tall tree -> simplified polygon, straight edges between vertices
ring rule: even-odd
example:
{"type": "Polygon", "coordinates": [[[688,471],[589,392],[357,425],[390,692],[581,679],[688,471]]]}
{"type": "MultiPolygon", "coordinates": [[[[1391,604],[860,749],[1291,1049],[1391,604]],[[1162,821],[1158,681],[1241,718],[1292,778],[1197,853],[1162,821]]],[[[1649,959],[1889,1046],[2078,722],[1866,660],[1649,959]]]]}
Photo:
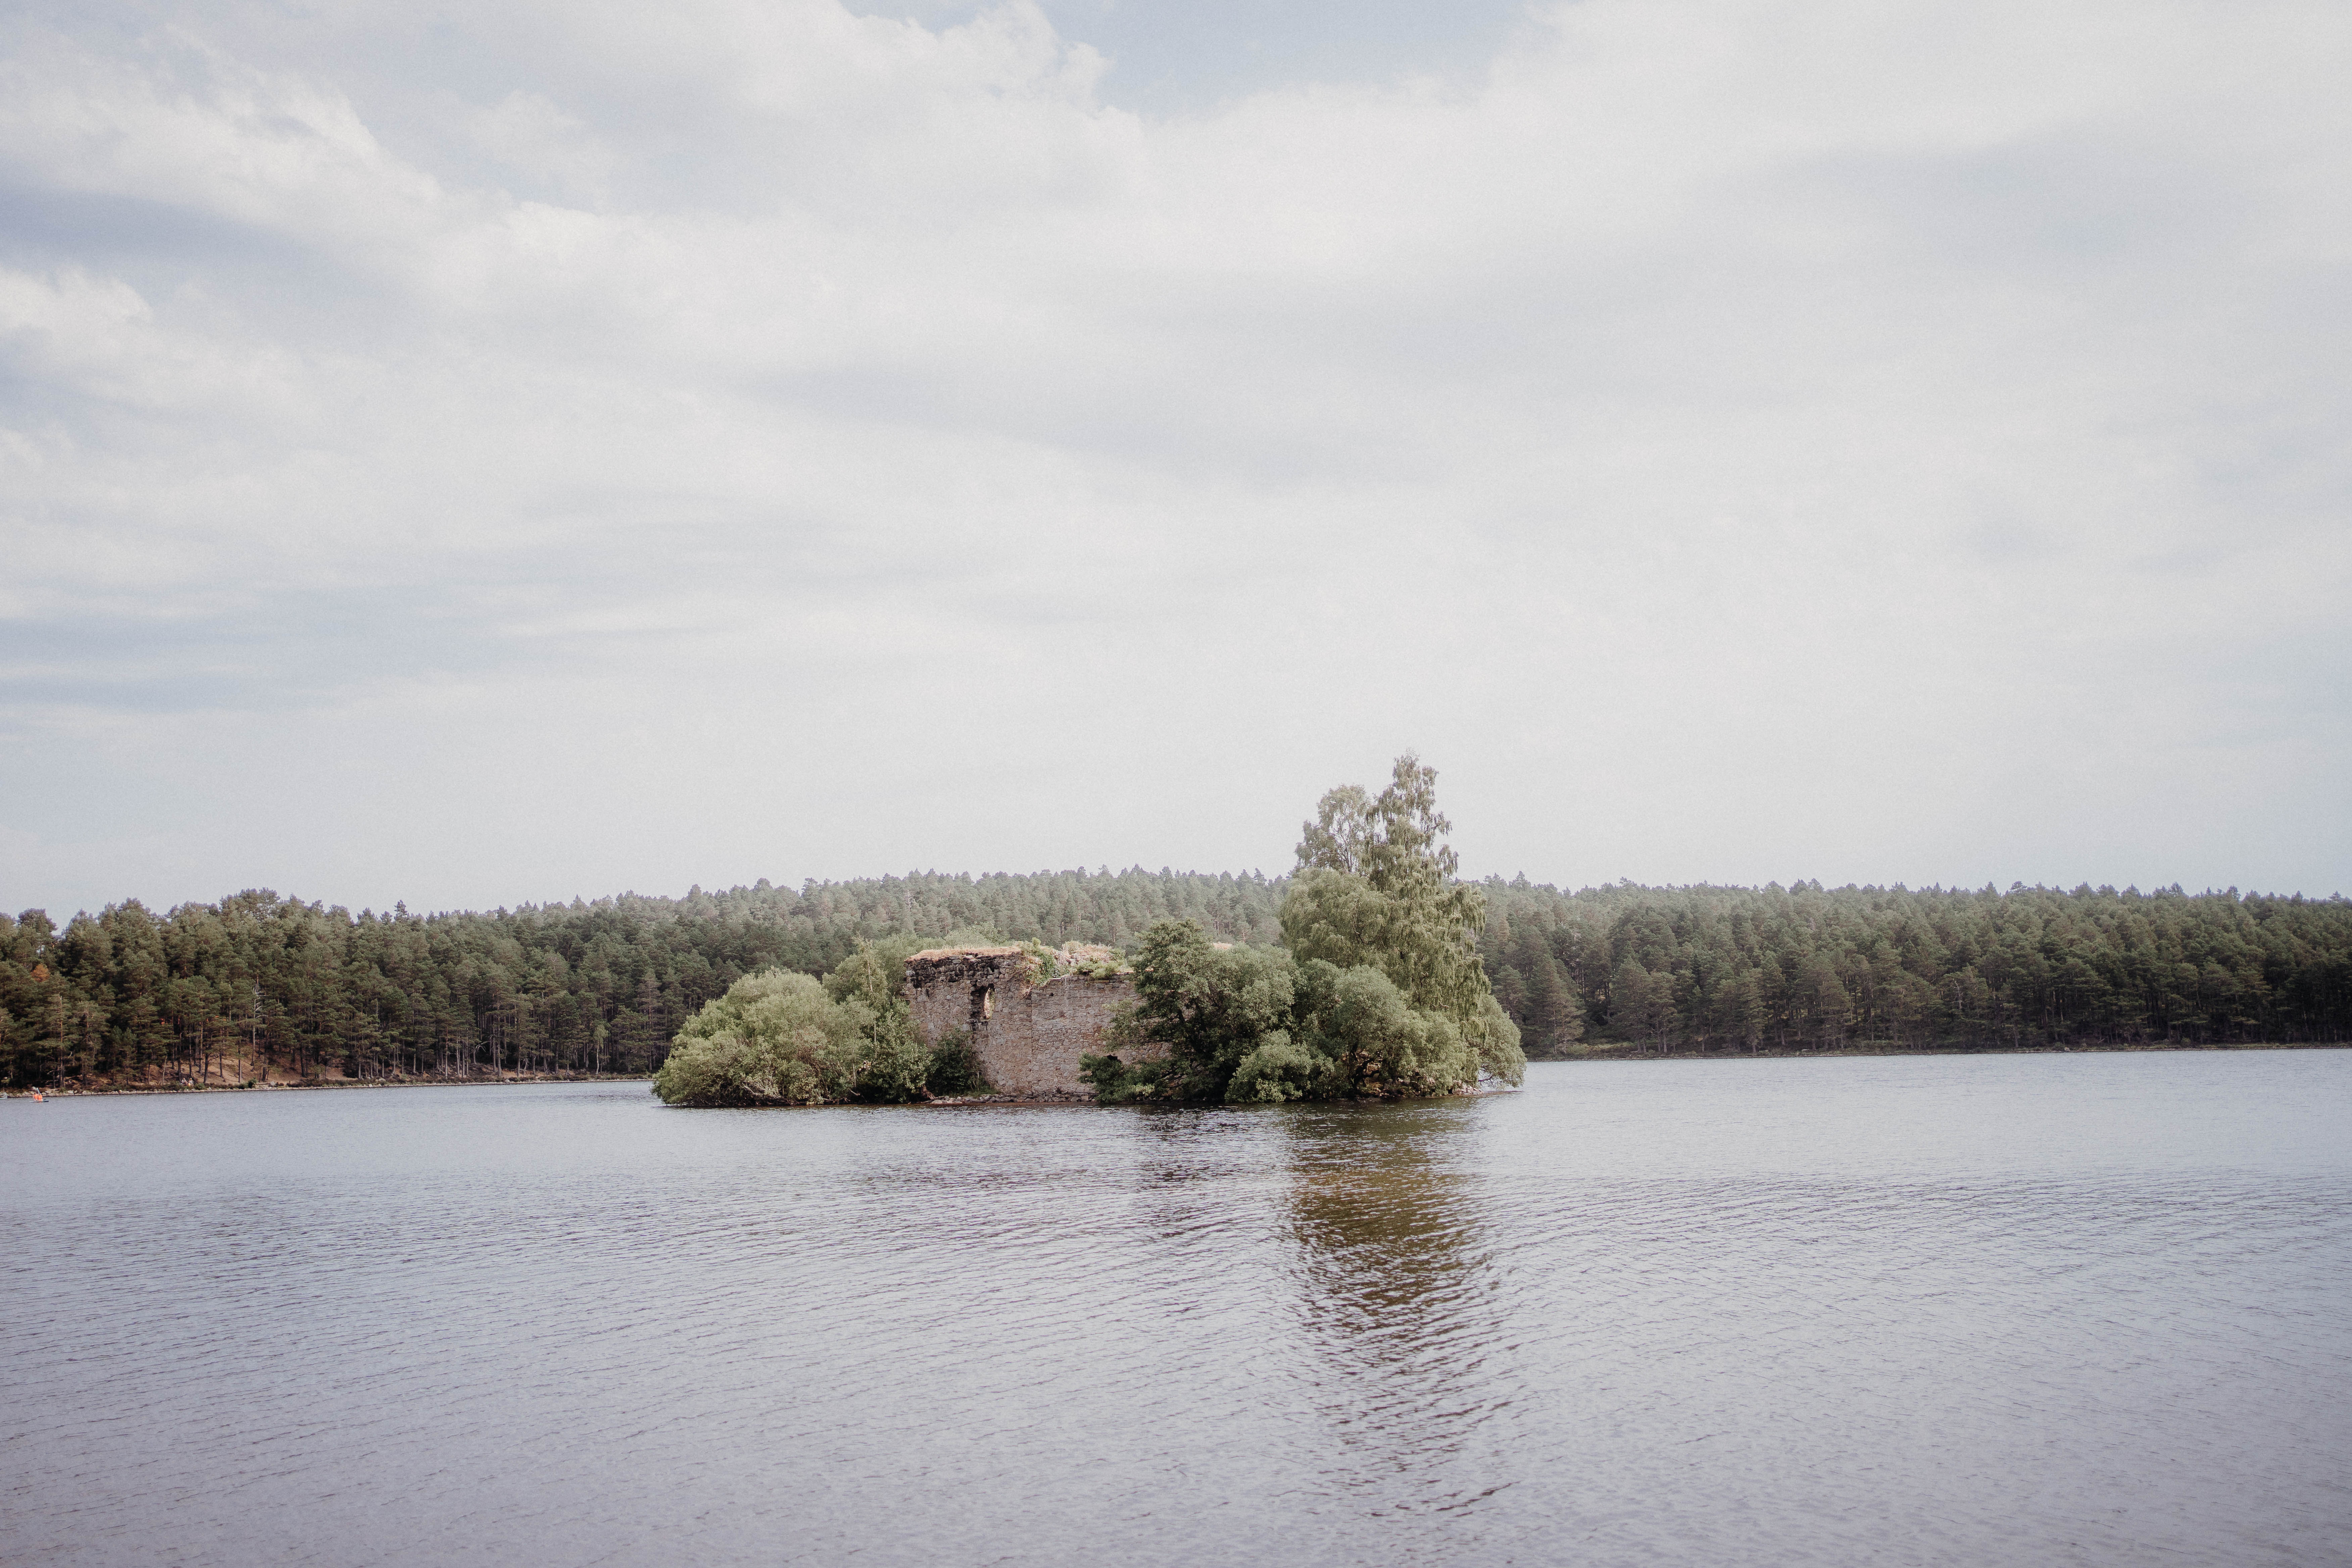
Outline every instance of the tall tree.
{"type": "Polygon", "coordinates": [[[1436,773],[1410,752],[1395,760],[1390,783],[1374,797],[1354,784],[1339,786],[1322,796],[1316,818],[1303,825],[1296,874],[1280,909],[1280,927],[1294,958],[1327,962],[1342,970],[1366,965],[1379,969],[1414,1007],[1447,1017],[1475,1049],[1486,1071],[1513,1079],[1525,1068],[1517,1027],[1495,997],[1476,943],[1486,923],[1482,890],[1456,880],[1457,857],[1444,840],[1451,825],[1436,806],[1436,773]]]}

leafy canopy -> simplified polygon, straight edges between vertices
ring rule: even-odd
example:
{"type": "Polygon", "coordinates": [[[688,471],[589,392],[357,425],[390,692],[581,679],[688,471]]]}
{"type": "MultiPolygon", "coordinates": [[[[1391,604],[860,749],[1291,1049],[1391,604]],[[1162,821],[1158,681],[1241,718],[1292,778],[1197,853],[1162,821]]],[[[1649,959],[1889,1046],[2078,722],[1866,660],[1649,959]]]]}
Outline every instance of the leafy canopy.
{"type": "Polygon", "coordinates": [[[861,944],[823,981],[775,968],[741,978],[687,1022],[653,1086],[666,1103],[696,1107],[817,1104],[845,1101],[903,1102],[972,1088],[978,1077],[962,1039],[943,1040],[937,1050],[925,1049],[914,1029],[900,981],[906,959],[928,942],[921,937],[902,935],[861,944]]]}
{"type": "Polygon", "coordinates": [[[1306,1099],[1427,1097],[1470,1090],[1483,1076],[1517,1083],[1525,1068],[1517,1029],[1490,992],[1475,943],[1485,912],[1478,890],[1454,881],[1457,860],[1443,841],[1451,826],[1435,807],[1435,773],[1410,753],[1396,760],[1391,783],[1377,797],[1352,784],[1326,793],[1298,847],[1298,870],[1279,913],[1286,951],[1213,944],[1196,921],[1162,921],[1147,934],[1133,958],[1139,1000],[1114,1033],[1115,1054],[1087,1058],[1084,1070],[1102,1099],[1247,1102],[1306,1099]],[[1165,1047],[1165,1060],[1132,1062],[1138,1047],[1165,1047]]]}

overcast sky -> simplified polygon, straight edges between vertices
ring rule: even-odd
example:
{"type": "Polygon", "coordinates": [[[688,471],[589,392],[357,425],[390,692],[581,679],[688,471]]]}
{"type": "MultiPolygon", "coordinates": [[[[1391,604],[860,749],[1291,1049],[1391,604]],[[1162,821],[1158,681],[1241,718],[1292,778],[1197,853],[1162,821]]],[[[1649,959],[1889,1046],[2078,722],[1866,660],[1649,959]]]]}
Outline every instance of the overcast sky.
{"type": "Polygon", "coordinates": [[[0,903],[67,912],[135,895],[159,906],[258,885],[345,904],[441,908],[888,872],[1142,865],[1280,872],[1317,795],[1415,747],[1437,768],[1465,871],[1556,881],[2038,882],[2352,891],[2352,6],[2326,2],[1591,0],[1571,5],[1158,0],[843,7],[828,0],[32,3],[0,28],[0,903]]]}

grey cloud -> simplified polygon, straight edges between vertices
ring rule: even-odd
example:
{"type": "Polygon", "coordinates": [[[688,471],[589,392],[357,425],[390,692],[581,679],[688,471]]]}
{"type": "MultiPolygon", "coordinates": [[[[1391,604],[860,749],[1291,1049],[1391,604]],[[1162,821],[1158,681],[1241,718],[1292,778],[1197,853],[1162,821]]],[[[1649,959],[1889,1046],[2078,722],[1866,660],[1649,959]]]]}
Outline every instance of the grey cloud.
{"type": "MultiPolygon", "coordinates": [[[[1409,0],[1206,0],[1181,5],[1138,4],[1131,0],[1045,0],[1042,8],[1065,36],[1093,46],[1108,58],[1103,95],[1120,105],[1158,112],[1198,111],[1240,96],[1308,81],[1358,82],[1408,76],[1475,79],[1516,32],[1528,26],[1531,7],[1523,0],[1459,0],[1443,6],[1409,0]]],[[[970,0],[916,0],[912,5],[865,0],[852,8],[872,15],[907,17],[932,26],[962,21],[981,9],[970,0]]]]}
{"type": "Polygon", "coordinates": [[[2205,165],[2189,148],[2137,146],[2076,132],[1962,151],[1826,161],[1792,171],[1787,192],[1836,207],[1852,218],[1874,225],[1907,250],[1906,261],[1933,271],[1958,266],[2037,276],[2172,265],[2230,242],[2261,214],[2245,173],[2205,165]]]}
{"type": "Polygon", "coordinates": [[[2324,184],[2352,164],[2336,110],[2274,40],[2342,19],[2282,4],[2222,28],[2203,10],[1988,8],[1582,5],[1542,14],[1356,13],[1054,9],[871,22],[811,0],[759,13],[610,5],[57,12],[0,123],[0,540],[5,546],[0,903],[192,896],[258,881],[351,902],[440,904],[928,865],[1279,864],[1306,803],[1415,742],[1443,767],[1469,866],[1556,879],[2206,881],[2330,891],[2352,878],[2329,802],[2342,770],[2347,374],[2324,184]],[[2096,68],[2019,58],[2010,35],[2078,27],[2110,40],[2096,68]]]}

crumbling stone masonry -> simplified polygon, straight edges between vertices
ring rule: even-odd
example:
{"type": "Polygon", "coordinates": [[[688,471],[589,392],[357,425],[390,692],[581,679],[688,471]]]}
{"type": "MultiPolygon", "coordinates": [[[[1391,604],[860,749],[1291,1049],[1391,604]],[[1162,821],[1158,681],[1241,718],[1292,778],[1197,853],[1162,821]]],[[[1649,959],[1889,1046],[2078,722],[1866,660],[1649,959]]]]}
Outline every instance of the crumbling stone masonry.
{"type": "MultiPolygon", "coordinates": [[[[1106,1052],[1106,1033],[1115,1010],[1135,998],[1131,976],[1121,974],[1099,978],[1066,973],[1040,982],[1038,960],[1019,947],[929,949],[907,960],[905,980],[914,1026],[927,1047],[935,1047],[950,1030],[966,1030],[986,1080],[999,1093],[1038,1098],[1091,1097],[1091,1089],[1078,1078],[1079,1058],[1106,1052]]],[[[1072,947],[1057,955],[1066,966],[1109,955],[1109,951],[1072,947]]]]}

